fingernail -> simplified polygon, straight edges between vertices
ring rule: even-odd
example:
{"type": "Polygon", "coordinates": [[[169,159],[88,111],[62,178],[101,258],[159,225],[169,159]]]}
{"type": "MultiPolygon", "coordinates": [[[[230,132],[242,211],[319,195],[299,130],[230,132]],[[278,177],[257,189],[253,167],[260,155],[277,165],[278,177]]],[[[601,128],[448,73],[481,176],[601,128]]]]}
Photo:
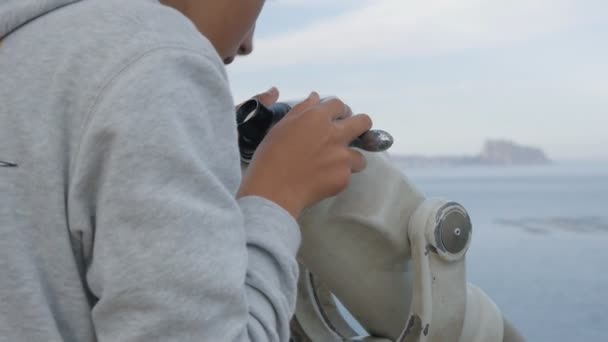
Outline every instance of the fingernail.
{"type": "Polygon", "coordinates": [[[270,88],[267,92],[267,93],[272,94],[276,93],[278,90],[277,88],[273,86],[273,87],[270,88]]]}

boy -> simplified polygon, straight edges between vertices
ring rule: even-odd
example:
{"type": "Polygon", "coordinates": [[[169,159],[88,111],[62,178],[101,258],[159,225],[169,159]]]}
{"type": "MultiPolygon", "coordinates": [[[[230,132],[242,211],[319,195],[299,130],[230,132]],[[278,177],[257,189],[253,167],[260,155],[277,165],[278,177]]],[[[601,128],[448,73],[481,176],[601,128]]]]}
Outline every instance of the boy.
{"type": "MultiPolygon", "coordinates": [[[[363,156],[346,145],[372,126],[368,116],[359,115],[337,121],[347,115],[347,108],[339,99],[321,103],[315,92],[273,129],[258,150],[246,174],[241,178],[233,103],[223,64],[251,52],[254,26],[264,0],[34,0],[3,0],[0,4],[0,266],[0,341],[285,341],[289,339],[289,320],[294,311],[297,274],[296,253],[300,240],[296,219],[304,208],[345,189],[351,174],[366,167],[363,156]]],[[[278,93],[274,89],[261,96],[265,102],[277,101],[278,93]]]]}

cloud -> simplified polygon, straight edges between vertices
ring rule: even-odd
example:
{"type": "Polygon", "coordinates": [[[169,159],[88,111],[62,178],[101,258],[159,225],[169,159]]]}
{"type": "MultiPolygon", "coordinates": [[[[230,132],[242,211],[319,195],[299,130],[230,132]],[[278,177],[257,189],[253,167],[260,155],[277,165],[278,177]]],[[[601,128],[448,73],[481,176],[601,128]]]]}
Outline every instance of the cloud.
{"type": "MultiPolygon", "coordinates": [[[[298,31],[286,32],[257,40],[256,53],[240,62],[235,71],[303,65],[332,65],[344,63],[368,63],[397,60],[401,57],[433,55],[473,48],[489,47],[511,42],[525,40],[556,31],[573,21],[574,14],[572,10],[573,0],[512,0],[508,1],[460,0],[375,0],[361,3],[364,4],[332,18],[326,18],[298,31]]],[[[301,0],[287,0],[294,6],[300,4],[301,0]]]]}

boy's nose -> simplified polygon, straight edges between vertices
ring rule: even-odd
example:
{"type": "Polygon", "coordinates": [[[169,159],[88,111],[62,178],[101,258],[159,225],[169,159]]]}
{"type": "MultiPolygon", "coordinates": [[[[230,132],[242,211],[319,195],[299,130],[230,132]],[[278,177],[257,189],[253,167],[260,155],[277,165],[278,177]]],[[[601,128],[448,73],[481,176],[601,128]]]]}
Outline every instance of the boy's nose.
{"type": "Polygon", "coordinates": [[[241,44],[238,50],[238,55],[245,56],[251,54],[253,50],[253,35],[249,35],[245,41],[241,44]]]}
{"type": "Polygon", "coordinates": [[[253,50],[253,42],[255,30],[255,26],[251,28],[244,40],[241,44],[238,50],[238,55],[245,56],[251,54],[253,50]]]}
{"type": "Polygon", "coordinates": [[[239,55],[244,56],[251,54],[253,50],[253,46],[252,42],[248,42],[242,44],[239,49],[238,52],[239,55]]]}

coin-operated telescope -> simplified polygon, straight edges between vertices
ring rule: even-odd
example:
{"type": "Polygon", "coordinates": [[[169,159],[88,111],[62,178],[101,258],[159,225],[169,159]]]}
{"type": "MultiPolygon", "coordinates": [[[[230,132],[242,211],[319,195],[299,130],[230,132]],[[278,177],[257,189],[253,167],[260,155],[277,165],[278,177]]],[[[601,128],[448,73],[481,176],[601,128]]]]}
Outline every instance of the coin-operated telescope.
{"type": "MultiPolygon", "coordinates": [[[[375,130],[362,135],[351,146],[364,150],[368,164],[366,170],[354,175],[348,188],[338,196],[324,200],[303,213],[299,220],[303,238],[299,254],[300,272],[296,313],[292,323],[293,341],[328,341],[479,342],[518,342],[524,340],[505,319],[493,301],[480,289],[466,282],[465,257],[470,245],[473,231],[471,219],[464,207],[456,202],[426,198],[395,165],[385,151],[393,143],[389,133],[375,130]],[[344,319],[338,308],[336,297],[367,331],[370,336],[360,336],[344,319]]],[[[254,99],[243,103],[237,110],[241,156],[246,164],[270,127],[279,120],[291,109],[291,105],[282,102],[267,108],[254,99]]]]}

